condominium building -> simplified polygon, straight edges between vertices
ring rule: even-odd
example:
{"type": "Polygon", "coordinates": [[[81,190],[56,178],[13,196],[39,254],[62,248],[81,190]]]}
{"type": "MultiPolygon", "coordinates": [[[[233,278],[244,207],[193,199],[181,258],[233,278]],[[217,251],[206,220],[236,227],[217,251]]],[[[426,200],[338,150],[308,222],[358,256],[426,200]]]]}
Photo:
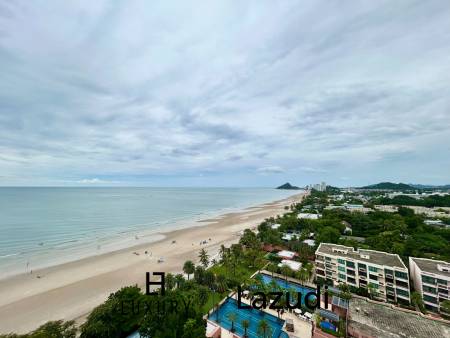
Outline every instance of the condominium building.
{"type": "Polygon", "coordinates": [[[408,269],[397,254],[393,254],[374,250],[355,249],[346,246],[328,243],[321,243],[316,251],[316,276],[325,280],[334,285],[345,283],[351,287],[368,289],[376,299],[384,301],[404,303],[410,303],[410,293],[408,269]]]}
{"type": "Polygon", "coordinates": [[[426,308],[432,311],[439,312],[440,310],[440,303],[446,300],[450,300],[450,263],[443,261],[422,258],[410,257],[409,260],[409,265],[411,276],[411,280],[415,290],[421,294],[426,308]]]}

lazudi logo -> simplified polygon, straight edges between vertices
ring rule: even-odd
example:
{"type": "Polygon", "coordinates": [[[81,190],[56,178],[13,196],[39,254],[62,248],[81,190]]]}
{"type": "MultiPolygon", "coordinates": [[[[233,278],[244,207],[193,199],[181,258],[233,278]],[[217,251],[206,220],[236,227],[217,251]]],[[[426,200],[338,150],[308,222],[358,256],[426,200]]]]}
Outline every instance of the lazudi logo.
{"type": "MultiPolygon", "coordinates": [[[[249,305],[242,302],[242,291],[240,286],[238,286],[238,309],[263,309],[267,308],[275,310],[284,309],[301,309],[303,299],[303,305],[310,310],[313,311],[318,307],[320,310],[321,288],[318,284],[316,292],[311,291],[305,294],[304,298],[302,292],[296,292],[297,296],[292,298],[298,301],[291,303],[291,292],[269,292],[268,294],[261,292],[255,292],[249,305]],[[274,301],[268,302],[269,299],[274,301]]],[[[328,308],[328,286],[325,286],[324,298],[325,308],[328,308]]]]}
{"type": "MultiPolygon", "coordinates": [[[[276,310],[283,309],[302,309],[302,304],[309,310],[313,311],[317,308],[320,309],[321,290],[321,286],[317,285],[316,292],[310,291],[304,295],[300,292],[296,292],[296,297],[294,296],[292,299],[296,298],[296,302],[291,303],[291,292],[270,292],[266,294],[262,292],[254,292],[250,305],[242,302],[242,291],[241,286],[238,286],[237,294],[238,300],[238,309],[263,309],[267,308],[276,310]],[[273,300],[272,302],[268,302],[268,299],[273,300]]],[[[146,295],[158,295],[158,292],[151,292],[150,287],[153,286],[160,286],[160,296],[165,296],[165,272],[153,272],[153,276],[160,276],[160,281],[150,281],[150,273],[146,272],[146,295]]],[[[325,285],[324,300],[325,309],[328,309],[328,286],[325,285]]]]}

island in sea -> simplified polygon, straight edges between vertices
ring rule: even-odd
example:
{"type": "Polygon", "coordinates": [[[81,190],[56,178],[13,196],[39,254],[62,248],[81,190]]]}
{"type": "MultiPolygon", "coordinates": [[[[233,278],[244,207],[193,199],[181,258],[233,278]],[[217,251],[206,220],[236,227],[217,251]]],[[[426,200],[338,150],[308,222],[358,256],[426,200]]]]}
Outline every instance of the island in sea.
{"type": "Polygon", "coordinates": [[[276,189],[293,190],[299,190],[300,188],[296,186],[291,185],[289,182],[288,182],[284,184],[276,188],[276,189]]]}

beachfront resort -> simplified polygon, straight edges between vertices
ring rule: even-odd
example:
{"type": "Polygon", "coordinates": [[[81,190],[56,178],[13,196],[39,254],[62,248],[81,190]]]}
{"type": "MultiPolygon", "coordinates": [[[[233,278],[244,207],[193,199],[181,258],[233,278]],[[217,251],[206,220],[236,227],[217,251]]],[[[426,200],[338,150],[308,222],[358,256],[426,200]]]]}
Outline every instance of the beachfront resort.
{"type": "MultiPolygon", "coordinates": [[[[333,199],[325,192],[312,190],[300,201],[284,207],[281,215],[267,218],[258,225],[237,233],[235,242],[228,246],[215,247],[209,240],[201,240],[196,260],[187,260],[178,274],[166,273],[164,280],[165,291],[164,302],[180,305],[171,309],[160,304],[153,308],[148,303],[153,299],[137,286],[124,288],[111,295],[106,302],[93,310],[77,329],[72,322],[52,323],[53,327],[72,333],[77,331],[82,338],[101,337],[133,337],[286,338],[379,337],[383,338],[422,337],[438,338],[450,336],[450,316],[448,295],[450,291],[449,264],[443,259],[419,258],[381,249],[385,243],[376,241],[378,233],[370,237],[371,230],[366,224],[376,224],[373,220],[383,216],[383,228],[394,218],[398,227],[401,222],[418,222],[413,231],[447,231],[427,225],[422,217],[400,209],[397,213],[378,211],[368,213],[342,209],[325,209],[333,199]],[[134,304],[145,304],[146,311],[130,310],[130,301],[134,304]],[[125,310],[117,311],[125,303],[125,310]],[[179,304],[190,304],[186,308],[179,304]]],[[[436,256],[445,257],[446,253],[435,246],[436,256]]],[[[157,286],[153,291],[162,292],[157,286]]],[[[390,246],[397,249],[398,243],[390,246]]],[[[407,239],[400,236],[399,241],[407,239]]]]}

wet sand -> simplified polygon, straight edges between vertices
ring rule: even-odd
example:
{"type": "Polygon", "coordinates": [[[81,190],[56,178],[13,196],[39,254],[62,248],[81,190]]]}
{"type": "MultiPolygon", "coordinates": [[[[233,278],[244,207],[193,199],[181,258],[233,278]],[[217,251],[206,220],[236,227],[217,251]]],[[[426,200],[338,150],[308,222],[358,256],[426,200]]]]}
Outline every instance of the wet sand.
{"type": "Polygon", "coordinates": [[[245,229],[255,227],[266,218],[286,212],[283,207],[303,198],[301,193],[285,199],[245,209],[241,212],[229,213],[213,219],[199,221],[192,227],[165,233],[161,231],[165,238],[156,242],[144,244],[59,265],[8,278],[0,281],[0,333],[16,332],[25,333],[50,320],[75,320],[79,323],[83,322],[90,310],[105,301],[109,294],[127,285],[145,286],[145,272],[162,271],[182,274],[183,263],[187,260],[198,262],[198,253],[201,248],[205,248],[211,257],[216,255],[221,244],[229,245],[238,242],[240,233],[245,229]],[[164,257],[164,263],[158,263],[159,257],[164,257]],[[207,244],[199,244],[205,240],[207,244]]]}

